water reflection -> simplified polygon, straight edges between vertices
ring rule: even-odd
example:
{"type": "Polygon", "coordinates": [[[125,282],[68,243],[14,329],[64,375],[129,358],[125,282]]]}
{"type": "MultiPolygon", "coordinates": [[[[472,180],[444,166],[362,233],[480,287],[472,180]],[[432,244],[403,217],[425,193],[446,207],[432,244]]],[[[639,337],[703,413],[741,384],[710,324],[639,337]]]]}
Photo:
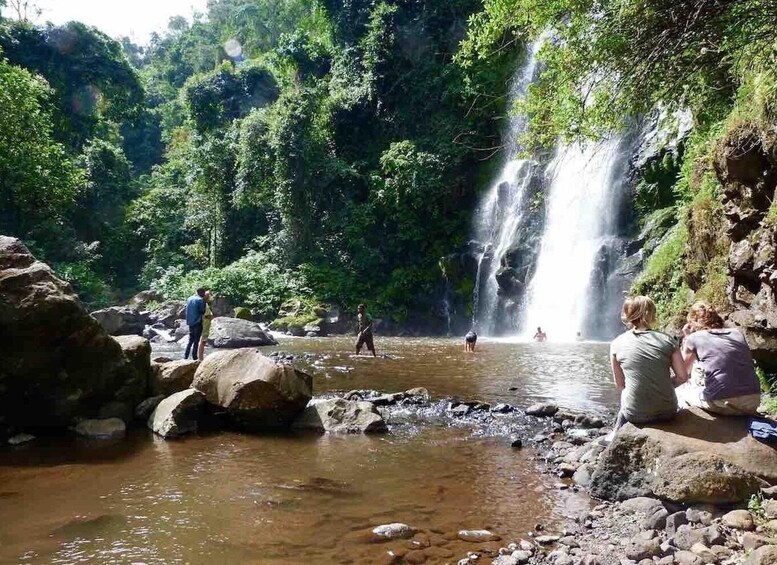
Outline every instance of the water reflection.
{"type": "Polygon", "coordinates": [[[610,377],[608,358],[608,344],[591,342],[563,344],[551,343],[513,343],[501,341],[479,341],[475,354],[465,353],[461,340],[418,338],[375,338],[380,354],[388,356],[376,359],[357,357],[351,354],[350,338],[286,339],[267,351],[281,350],[299,354],[310,352],[324,355],[324,359],[314,364],[315,374],[321,377],[315,381],[316,392],[362,388],[385,390],[401,390],[423,385],[435,396],[458,396],[464,398],[476,398],[489,402],[507,402],[524,407],[538,401],[552,401],[568,407],[608,413],[617,408],[618,398],[610,377]]]}
{"type": "MultiPolygon", "coordinates": [[[[0,562],[49,563],[267,563],[374,563],[386,552],[402,545],[365,543],[364,532],[383,522],[407,522],[441,539],[426,563],[445,563],[472,548],[462,541],[442,539],[462,528],[491,528],[507,539],[517,539],[533,526],[566,512],[557,492],[547,490],[527,452],[510,450],[502,438],[474,436],[469,429],[427,425],[399,427],[396,432],[382,437],[292,435],[251,436],[228,432],[165,442],[140,429],[123,442],[108,444],[55,440],[0,452],[0,562]]],[[[435,397],[449,395],[522,405],[550,399],[571,407],[605,411],[616,405],[606,368],[606,345],[594,344],[575,345],[482,343],[475,355],[465,354],[458,340],[378,339],[378,345],[387,358],[372,359],[352,357],[350,339],[285,340],[276,349],[313,354],[316,392],[362,388],[400,390],[425,385],[435,397]]]]}

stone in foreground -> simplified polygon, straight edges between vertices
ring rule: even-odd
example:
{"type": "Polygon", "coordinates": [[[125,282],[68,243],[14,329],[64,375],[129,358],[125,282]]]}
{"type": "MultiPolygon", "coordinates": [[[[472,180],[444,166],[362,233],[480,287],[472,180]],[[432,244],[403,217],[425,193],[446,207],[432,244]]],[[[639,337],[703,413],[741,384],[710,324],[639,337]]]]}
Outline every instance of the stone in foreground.
{"type": "Polygon", "coordinates": [[[126,335],[113,338],[120,346],[129,363],[129,371],[127,380],[118,392],[116,397],[126,401],[131,407],[145,396],[151,375],[151,344],[147,339],[134,335],[126,335]]]}
{"type": "Polygon", "coordinates": [[[752,514],[748,511],[743,509],[731,511],[723,516],[722,516],[721,520],[724,525],[734,529],[750,531],[755,529],[755,523],[752,514]]]}
{"type": "Polygon", "coordinates": [[[701,410],[682,410],[673,421],[639,428],[631,424],[624,425],[604,452],[592,477],[591,491],[597,498],[621,500],[638,496],[652,496],[679,503],[702,503],[723,504],[739,502],[757,492],[762,485],[761,478],[777,482],[777,451],[753,439],[747,431],[747,419],[712,415],[701,410]]]}
{"type": "Polygon", "coordinates": [[[151,382],[151,392],[155,395],[162,395],[167,396],[187,389],[191,386],[196,370],[199,365],[199,361],[184,359],[163,363],[155,363],[152,365],[153,375],[151,382]]]}
{"type": "Polygon", "coordinates": [[[350,401],[340,398],[323,400],[312,400],[300,415],[295,420],[291,426],[295,429],[305,429],[333,433],[382,433],[387,431],[386,423],[372,402],[360,401],[350,401]]]}
{"type": "Polygon", "coordinates": [[[94,419],[84,420],[78,423],[74,428],[76,433],[81,436],[93,439],[110,439],[123,437],[126,433],[126,426],[123,420],[116,418],[110,418],[106,419],[94,419]]]}
{"type": "Polygon", "coordinates": [[[304,410],[312,396],[312,378],[288,364],[278,364],[255,349],[238,349],[227,351],[220,351],[207,356],[197,369],[192,387],[202,392],[209,403],[226,409],[234,422],[249,430],[285,428],[304,410]]]}
{"type": "Polygon", "coordinates": [[[392,523],[378,526],[373,529],[372,533],[377,540],[384,541],[399,539],[406,539],[411,537],[416,534],[416,529],[406,524],[400,523],[392,523]]]}
{"type": "Polygon", "coordinates": [[[263,330],[259,324],[246,320],[235,318],[221,317],[213,318],[209,335],[209,339],[215,348],[238,348],[255,347],[271,345],[276,345],[277,343],[270,335],[263,330]]]}
{"type": "Polygon", "coordinates": [[[88,418],[96,416],[100,407],[114,400],[134,405],[142,400],[145,391],[137,389],[133,370],[122,349],[86,311],[69,285],[57,277],[47,265],[36,260],[18,239],[0,235],[0,333],[3,337],[3,361],[0,365],[0,416],[6,425],[21,428],[68,427],[77,417],[88,418]]]}
{"type": "Polygon", "coordinates": [[[753,551],[744,562],[744,565],[772,565],[777,564],[777,546],[773,545],[769,545],[767,546],[763,546],[753,551]]]}
{"type": "Polygon", "coordinates": [[[136,406],[134,413],[136,419],[141,421],[146,422],[159,404],[165,399],[165,395],[158,395],[146,399],[136,406]]]}
{"type": "Polygon", "coordinates": [[[200,415],[205,401],[204,396],[198,390],[189,389],[174,394],[160,402],[148,420],[148,427],[155,433],[165,438],[174,438],[189,433],[196,432],[200,415]]]}
{"type": "Polygon", "coordinates": [[[553,416],[559,409],[557,405],[553,404],[544,404],[540,403],[529,406],[525,411],[526,414],[531,416],[544,417],[553,416]]]}
{"type": "Polygon", "coordinates": [[[502,538],[488,530],[460,530],[458,533],[458,538],[467,542],[481,542],[498,541],[502,538]]]}

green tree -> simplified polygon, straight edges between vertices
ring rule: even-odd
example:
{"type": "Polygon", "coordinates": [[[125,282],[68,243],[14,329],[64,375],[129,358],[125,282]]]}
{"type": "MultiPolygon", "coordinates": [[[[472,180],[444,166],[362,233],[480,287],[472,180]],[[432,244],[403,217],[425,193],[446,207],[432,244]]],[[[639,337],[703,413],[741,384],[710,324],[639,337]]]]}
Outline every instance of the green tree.
{"type": "Polygon", "coordinates": [[[64,147],[54,139],[51,100],[52,92],[44,80],[25,70],[9,64],[7,60],[0,57],[0,203],[0,232],[33,239],[42,245],[48,240],[56,241],[61,235],[57,231],[75,204],[82,173],[68,156],[64,147]]]}

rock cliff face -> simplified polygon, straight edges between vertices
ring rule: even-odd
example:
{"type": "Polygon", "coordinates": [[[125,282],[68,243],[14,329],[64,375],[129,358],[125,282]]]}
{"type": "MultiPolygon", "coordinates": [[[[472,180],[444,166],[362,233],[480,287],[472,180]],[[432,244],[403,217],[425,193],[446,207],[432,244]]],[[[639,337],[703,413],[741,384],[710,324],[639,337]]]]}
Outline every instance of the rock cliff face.
{"type": "Polygon", "coordinates": [[[18,239],[0,235],[0,336],[2,340],[3,361],[0,365],[0,434],[3,428],[42,428],[70,425],[75,417],[95,417],[103,405],[114,402],[133,406],[143,399],[147,383],[138,378],[130,360],[126,357],[119,342],[110,337],[95,319],[88,314],[68,284],[57,277],[47,265],[36,260],[18,239]]]}
{"type": "Polygon", "coordinates": [[[777,183],[777,141],[774,132],[760,131],[752,126],[739,126],[718,144],[714,166],[716,174],[723,187],[722,199],[728,224],[727,234],[731,241],[728,270],[729,277],[728,292],[733,309],[728,319],[744,331],[757,361],[767,371],[777,371],[777,306],[774,300],[777,283],[777,206],[772,207],[777,183]]]}

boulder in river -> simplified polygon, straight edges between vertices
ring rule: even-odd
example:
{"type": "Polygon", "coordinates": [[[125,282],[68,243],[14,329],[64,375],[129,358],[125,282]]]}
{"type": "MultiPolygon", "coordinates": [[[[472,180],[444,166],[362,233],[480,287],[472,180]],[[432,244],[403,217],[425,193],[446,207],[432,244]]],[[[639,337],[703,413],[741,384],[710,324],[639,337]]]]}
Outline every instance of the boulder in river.
{"type": "Polygon", "coordinates": [[[164,395],[157,395],[146,399],[136,406],[134,413],[136,419],[141,421],[146,422],[150,416],[165,397],[164,395]]]}
{"type": "Polygon", "coordinates": [[[256,430],[288,427],[294,419],[304,410],[312,395],[312,377],[288,364],[276,363],[256,349],[246,348],[217,352],[207,356],[197,369],[192,387],[202,392],[209,403],[226,409],[233,421],[248,429],[256,430]]]}
{"type": "Polygon", "coordinates": [[[124,402],[130,406],[134,406],[139,400],[145,397],[150,379],[151,373],[151,345],[147,339],[133,335],[128,336],[118,336],[113,339],[119,344],[125,356],[129,362],[130,376],[116,395],[117,399],[124,402]]]}
{"type": "Polygon", "coordinates": [[[305,409],[295,420],[292,426],[295,429],[306,429],[334,433],[381,433],[387,431],[386,423],[373,403],[364,401],[353,401],[337,398],[312,400],[305,409]]]}
{"type": "Polygon", "coordinates": [[[116,418],[108,418],[106,419],[93,419],[83,420],[75,426],[75,431],[78,435],[94,439],[110,439],[122,437],[126,434],[126,426],[123,420],[116,418]]]}
{"type": "Polygon", "coordinates": [[[160,402],[149,418],[147,423],[149,428],[155,433],[165,438],[177,437],[189,433],[196,432],[205,401],[204,396],[198,390],[188,389],[172,395],[160,402]]]}
{"type": "Polygon", "coordinates": [[[215,348],[239,348],[254,347],[270,345],[276,345],[277,343],[270,335],[263,330],[259,324],[246,320],[235,318],[221,317],[213,318],[209,336],[209,339],[215,348]]]}
{"type": "Polygon", "coordinates": [[[679,503],[691,503],[698,502],[720,504],[739,502],[757,492],[765,479],[770,482],[777,482],[777,451],[753,439],[747,431],[747,419],[713,415],[698,409],[682,410],[673,421],[640,427],[628,424],[619,430],[611,444],[603,453],[592,477],[591,491],[598,498],[622,500],[636,496],[652,496],[679,503]]]}
{"type": "Polygon", "coordinates": [[[185,303],[182,301],[167,301],[157,306],[152,310],[148,312],[149,324],[161,324],[167,328],[173,329],[177,320],[182,320],[185,316],[185,303]]]}
{"type": "Polygon", "coordinates": [[[121,345],[107,334],[97,321],[88,314],[69,285],[57,277],[47,265],[36,260],[18,239],[0,235],[0,333],[3,337],[3,361],[0,367],[0,422],[23,429],[47,427],[67,427],[77,417],[95,417],[102,406],[114,400],[135,404],[144,398],[137,381],[137,373],[123,352],[121,345]]]}
{"type": "Polygon", "coordinates": [[[151,392],[155,395],[162,395],[167,396],[188,389],[191,385],[196,371],[200,361],[194,360],[182,359],[164,363],[153,363],[152,367],[153,371],[151,385],[151,392]]]}
{"type": "Polygon", "coordinates": [[[140,312],[136,309],[122,306],[115,306],[91,312],[91,316],[98,321],[108,334],[116,336],[131,335],[136,335],[141,336],[146,325],[149,321],[148,315],[140,312]]]}
{"type": "Polygon", "coordinates": [[[413,537],[418,530],[415,528],[403,523],[392,523],[388,524],[380,525],[372,529],[372,533],[376,541],[385,541],[401,539],[405,539],[413,537]]]}

